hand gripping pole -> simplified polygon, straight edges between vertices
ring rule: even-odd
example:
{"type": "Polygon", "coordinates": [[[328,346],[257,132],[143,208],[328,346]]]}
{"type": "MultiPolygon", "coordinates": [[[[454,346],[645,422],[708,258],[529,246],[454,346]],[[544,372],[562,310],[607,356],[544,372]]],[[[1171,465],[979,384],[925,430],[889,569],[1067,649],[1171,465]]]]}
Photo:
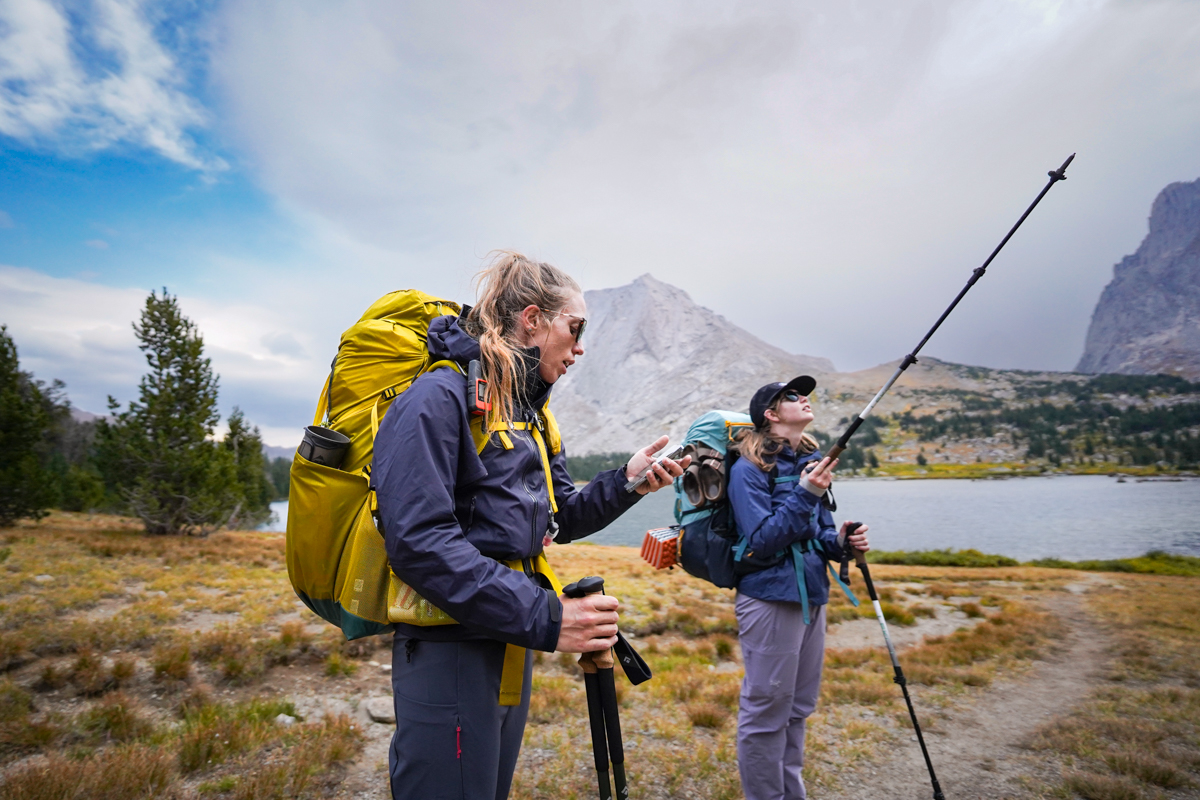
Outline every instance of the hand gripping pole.
{"type": "MultiPolygon", "coordinates": [[[[581,654],[578,662],[584,673],[591,733],[600,800],[612,800],[614,796],[610,785],[608,768],[610,759],[617,800],[625,800],[629,797],[624,765],[624,756],[614,678],[614,658],[611,648],[601,651],[581,654]]],[[[564,587],[563,594],[573,599],[591,594],[603,593],[603,577],[591,576],[564,587]]]]}

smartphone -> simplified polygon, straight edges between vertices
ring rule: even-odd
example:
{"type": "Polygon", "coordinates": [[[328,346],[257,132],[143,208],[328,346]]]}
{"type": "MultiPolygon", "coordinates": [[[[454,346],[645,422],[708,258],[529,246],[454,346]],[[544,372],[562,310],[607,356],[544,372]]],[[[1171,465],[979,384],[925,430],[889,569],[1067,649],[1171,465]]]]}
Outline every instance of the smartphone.
{"type": "Polygon", "coordinates": [[[676,460],[682,457],[684,449],[684,445],[677,445],[655,458],[653,462],[626,484],[625,489],[628,492],[632,492],[645,482],[650,471],[655,465],[660,463],[665,459],[676,460]]]}

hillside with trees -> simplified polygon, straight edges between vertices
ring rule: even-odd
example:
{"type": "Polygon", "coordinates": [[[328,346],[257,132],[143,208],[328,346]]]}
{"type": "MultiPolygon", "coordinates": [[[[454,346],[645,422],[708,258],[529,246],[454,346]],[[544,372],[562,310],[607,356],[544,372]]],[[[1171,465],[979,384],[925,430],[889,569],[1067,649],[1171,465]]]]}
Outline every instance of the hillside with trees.
{"type": "Polygon", "coordinates": [[[280,466],[267,461],[258,429],[235,407],[227,419],[227,433],[217,441],[219,379],[204,354],[203,336],[180,309],[176,297],[152,292],[133,327],[149,368],[138,386],[138,399],[124,408],[111,396],[107,418],[74,413],[62,381],[47,383],[20,369],[17,344],[0,326],[0,443],[7,456],[0,468],[0,526],[10,525],[19,518],[41,518],[49,508],[77,511],[122,513],[139,518],[148,532],[164,534],[204,534],[220,528],[255,528],[270,517],[269,503],[279,495],[280,466]]]}

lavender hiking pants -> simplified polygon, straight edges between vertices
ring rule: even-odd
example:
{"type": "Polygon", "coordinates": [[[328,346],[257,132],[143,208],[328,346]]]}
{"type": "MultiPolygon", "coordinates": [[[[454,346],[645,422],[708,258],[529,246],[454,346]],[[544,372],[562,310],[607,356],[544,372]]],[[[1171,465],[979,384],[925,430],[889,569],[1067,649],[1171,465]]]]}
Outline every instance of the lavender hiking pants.
{"type": "Polygon", "coordinates": [[[801,604],[797,603],[763,601],[738,593],[735,606],[745,672],[740,699],[737,739],[739,769],[746,800],[802,800],[807,797],[800,771],[803,765],[806,718],[813,712],[818,696],[823,663],[825,631],[825,605],[810,609],[811,624],[805,626],[801,604]]]}

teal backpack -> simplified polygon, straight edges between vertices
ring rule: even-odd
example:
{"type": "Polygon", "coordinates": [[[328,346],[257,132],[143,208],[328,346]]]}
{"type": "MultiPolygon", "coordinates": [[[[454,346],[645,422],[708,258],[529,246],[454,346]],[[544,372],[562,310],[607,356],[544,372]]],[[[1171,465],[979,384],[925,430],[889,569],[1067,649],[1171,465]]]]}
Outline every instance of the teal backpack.
{"type": "MultiPolygon", "coordinates": [[[[722,588],[735,588],[739,576],[783,563],[788,551],[759,555],[748,549],[747,538],[738,534],[727,492],[727,477],[738,456],[736,446],[742,435],[754,427],[749,415],[715,409],[701,415],[690,426],[685,437],[684,454],[693,458],[685,474],[675,480],[675,518],[681,529],[677,550],[679,563],[686,572],[722,588]]],[[[810,539],[790,546],[806,625],[809,621],[808,595],[803,570],[803,554],[812,551],[824,552],[823,546],[817,539],[810,539]]],[[[843,589],[852,605],[859,606],[859,601],[827,560],[832,580],[843,589]]],[[[772,472],[775,485],[798,482],[799,475],[779,477],[772,472]]],[[[812,513],[815,519],[822,507],[819,503],[812,513]]],[[[843,554],[838,554],[837,561],[843,561],[843,554]]]]}

